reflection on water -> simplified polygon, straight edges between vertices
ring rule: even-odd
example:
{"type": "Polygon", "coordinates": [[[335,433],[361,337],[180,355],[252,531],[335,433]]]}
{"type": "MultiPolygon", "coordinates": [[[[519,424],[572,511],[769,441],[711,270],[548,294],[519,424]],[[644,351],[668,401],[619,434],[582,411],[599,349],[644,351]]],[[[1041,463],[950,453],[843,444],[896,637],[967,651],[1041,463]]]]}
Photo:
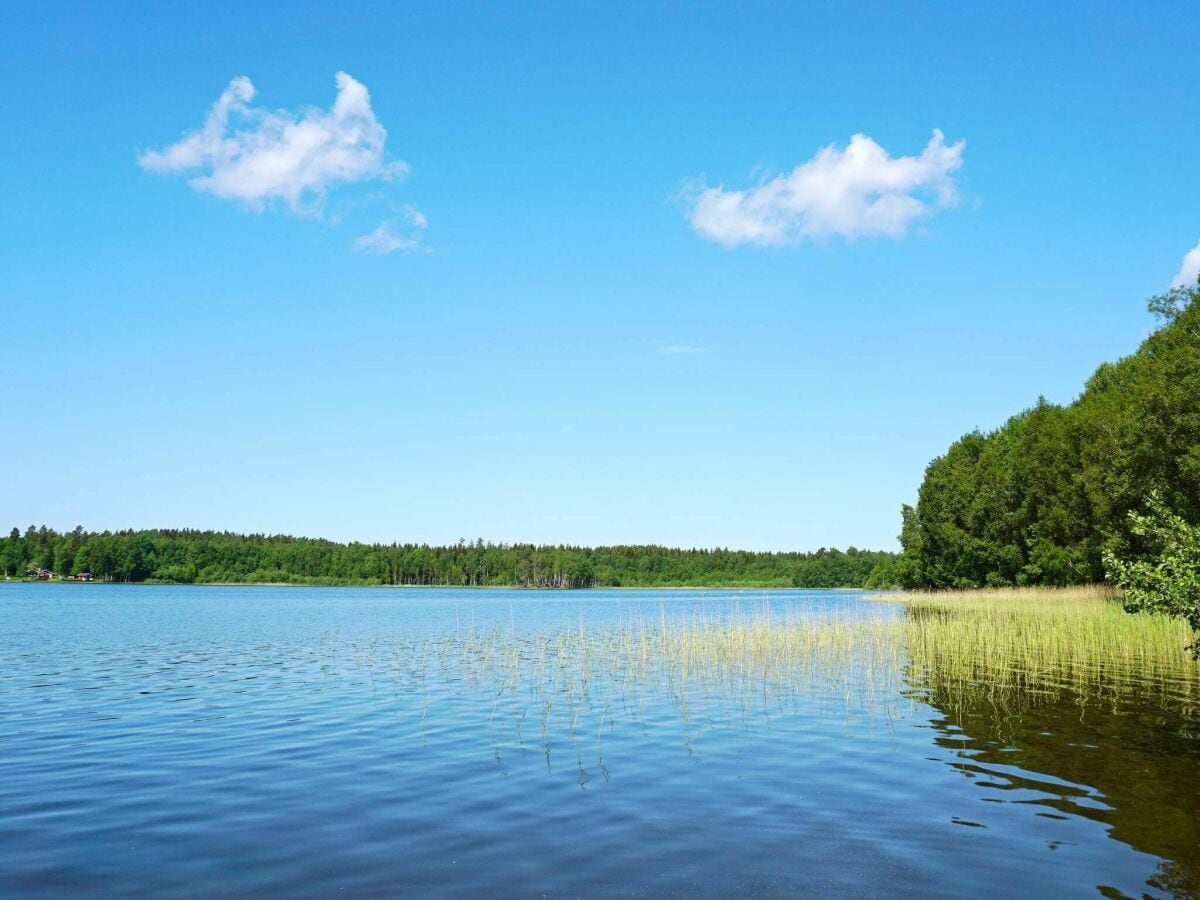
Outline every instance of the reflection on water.
{"type": "MultiPolygon", "coordinates": [[[[1018,804],[1038,809],[1036,815],[1052,820],[1078,817],[1104,824],[1112,838],[1158,859],[1144,887],[1179,896],[1200,895],[1200,666],[1181,649],[1192,639],[1186,624],[1173,618],[1126,614],[1115,596],[1093,589],[1079,589],[1051,596],[1034,591],[911,597],[905,622],[908,693],[943,713],[931,723],[940,732],[939,745],[959,751],[949,764],[997,804],[1018,804]]],[[[1120,893],[1116,887],[1100,883],[1102,893],[1120,893]]]]}
{"type": "Polygon", "coordinates": [[[1113,839],[1157,858],[1154,870],[1146,872],[1146,888],[1179,897],[1200,897],[1200,718],[1197,714],[1196,680],[1187,678],[1138,679],[1122,672],[1123,690],[1113,690],[1099,675],[1089,691],[1079,692],[1076,686],[1044,685],[1020,698],[998,697],[988,684],[947,677],[933,668],[915,677],[913,693],[940,711],[932,721],[938,746],[954,753],[944,762],[971,782],[988,803],[1024,805],[1046,820],[1080,817],[1104,824],[1113,839]]]}
{"type": "Polygon", "coordinates": [[[0,893],[396,894],[867,895],[939,896],[990,893],[999,885],[1035,885],[1039,893],[1196,894],[1198,746],[1195,681],[1141,668],[1105,682],[1051,666],[983,681],[944,646],[962,630],[934,631],[896,605],[866,602],[855,593],[618,592],[572,593],[236,588],[101,588],[0,585],[0,893]]]}

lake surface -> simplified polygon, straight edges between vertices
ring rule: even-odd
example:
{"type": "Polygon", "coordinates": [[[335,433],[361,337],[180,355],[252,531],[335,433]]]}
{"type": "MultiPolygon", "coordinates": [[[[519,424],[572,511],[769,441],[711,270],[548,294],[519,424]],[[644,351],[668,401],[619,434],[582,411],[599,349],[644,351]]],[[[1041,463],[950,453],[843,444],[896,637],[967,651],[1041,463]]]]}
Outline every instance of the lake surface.
{"type": "Polygon", "coordinates": [[[655,896],[962,895],[1190,896],[1200,882],[1200,712],[1164,693],[1097,703],[1064,694],[1012,717],[987,702],[946,701],[905,681],[903,666],[888,668],[886,646],[839,664],[836,652],[805,666],[769,653],[729,663],[681,639],[670,647],[653,636],[680,625],[706,627],[735,618],[883,621],[906,614],[899,605],[865,600],[856,591],[525,591],[0,584],[0,895],[188,895],[655,896]]]}

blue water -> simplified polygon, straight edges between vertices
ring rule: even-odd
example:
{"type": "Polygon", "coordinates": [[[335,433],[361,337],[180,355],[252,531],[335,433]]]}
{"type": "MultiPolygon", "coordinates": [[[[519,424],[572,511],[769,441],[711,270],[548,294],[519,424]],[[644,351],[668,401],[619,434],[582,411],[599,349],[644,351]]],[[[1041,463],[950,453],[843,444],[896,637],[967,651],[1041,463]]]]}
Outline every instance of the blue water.
{"type": "MultiPolygon", "coordinates": [[[[541,694],[472,659],[506,645],[529,661],[547,641],[623,626],[757,614],[877,617],[903,615],[901,608],[850,592],[602,591],[580,592],[0,584],[0,895],[136,895],[707,896],[1054,894],[1095,896],[1098,887],[1132,895],[1186,893],[1195,876],[1188,835],[1159,815],[1165,802],[1183,816],[1197,810],[1194,732],[1172,745],[1172,778],[1153,810],[1114,796],[1088,771],[1155,760],[1154,715],[1138,717],[1136,737],[1125,729],[1129,711],[1047,710],[1000,742],[981,724],[913,698],[898,684],[871,698],[838,701],[813,686],[765,684],[752,696],[713,690],[685,698],[661,671],[605,673],[602,656],[541,694]]],[[[1178,723],[1158,721],[1180,740],[1178,723]]]]}

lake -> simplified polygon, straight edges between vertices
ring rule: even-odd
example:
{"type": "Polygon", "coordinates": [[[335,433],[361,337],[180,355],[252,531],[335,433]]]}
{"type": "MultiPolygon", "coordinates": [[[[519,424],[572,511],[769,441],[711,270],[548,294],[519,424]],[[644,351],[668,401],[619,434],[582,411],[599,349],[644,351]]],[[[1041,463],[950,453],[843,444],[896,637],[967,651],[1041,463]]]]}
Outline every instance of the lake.
{"type": "Polygon", "coordinates": [[[10,584],[0,585],[0,894],[181,895],[661,896],[962,895],[1190,896],[1200,889],[1200,710],[1169,683],[1117,698],[1057,692],[1012,712],[971,691],[944,695],[913,680],[890,627],[907,610],[851,591],[574,591],[10,584]],[[797,624],[827,625],[820,640],[798,636],[797,624]]]}

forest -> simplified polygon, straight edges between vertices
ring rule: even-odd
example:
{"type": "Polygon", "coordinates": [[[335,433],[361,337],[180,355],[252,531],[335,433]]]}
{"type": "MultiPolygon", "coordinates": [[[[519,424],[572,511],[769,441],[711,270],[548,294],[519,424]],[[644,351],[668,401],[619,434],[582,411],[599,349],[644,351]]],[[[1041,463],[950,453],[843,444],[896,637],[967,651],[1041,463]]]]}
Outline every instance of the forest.
{"type": "Polygon", "coordinates": [[[66,533],[30,526],[23,534],[16,527],[0,543],[0,567],[5,577],[23,577],[33,569],[49,570],[62,579],[87,572],[99,581],[191,583],[272,583],[345,585],[505,586],[552,588],[701,586],[706,587],[890,587],[896,583],[896,553],[855,549],[773,553],[714,549],[676,549],[654,546],[571,547],[463,542],[450,546],[344,543],[316,539],[189,530],[137,530],[95,533],[78,528],[66,533]]]}
{"type": "Polygon", "coordinates": [[[1138,517],[1151,510],[1194,528],[1200,521],[1200,282],[1151,299],[1148,306],[1159,325],[1131,356],[1099,366],[1074,403],[1058,405],[1041,400],[991,433],[970,432],[928,465],[915,506],[903,506],[899,578],[906,587],[962,588],[990,585],[1063,585],[1103,581],[1106,571],[1105,560],[1130,560],[1154,554],[1138,517]]]}

